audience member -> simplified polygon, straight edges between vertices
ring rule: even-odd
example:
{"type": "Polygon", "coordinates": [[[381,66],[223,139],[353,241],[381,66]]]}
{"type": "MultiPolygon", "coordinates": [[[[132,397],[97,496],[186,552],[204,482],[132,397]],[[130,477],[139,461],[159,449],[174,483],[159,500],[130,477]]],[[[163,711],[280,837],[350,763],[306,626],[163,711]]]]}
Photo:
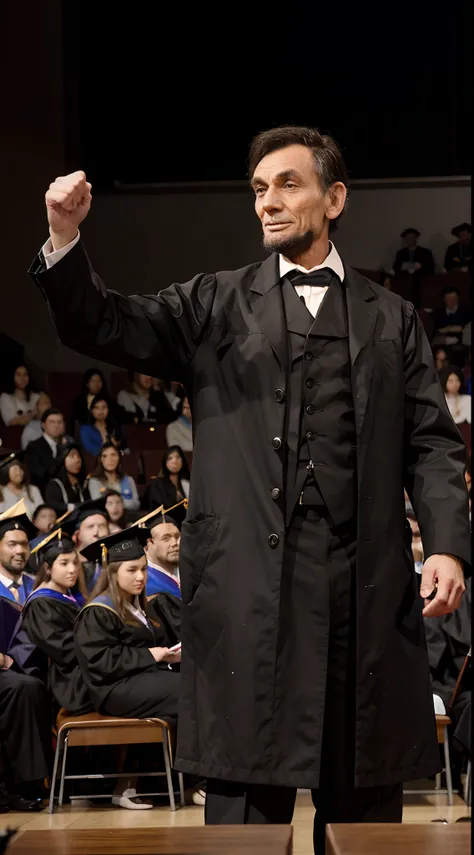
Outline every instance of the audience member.
{"type": "Polygon", "coordinates": [[[154,378],[140,373],[134,373],[131,391],[123,390],[119,392],[117,399],[119,405],[128,416],[128,421],[138,423],[156,423],[165,425],[171,422],[176,418],[176,414],[163,392],[153,389],[154,378]]]}
{"type": "Polygon", "coordinates": [[[70,432],[74,433],[76,423],[80,425],[88,424],[91,406],[93,399],[100,394],[104,395],[107,401],[109,398],[106,381],[102,372],[96,368],[90,368],[84,373],[81,392],[74,400],[72,404],[71,415],[71,421],[70,432]]]}
{"type": "Polygon", "coordinates": [[[98,499],[108,490],[114,490],[121,495],[125,508],[131,510],[140,508],[140,500],[134,479],[130,476],[123,474],[121,466],[121,455],[113,443],[107,443],[101,448],[96,470],[89,482],[89,490],[91,499],[98,499]]]}
{"type": "Polygon", "coordinates": [[[68,511],[72,511],[75,507],[90,499],[85,462],[79,445],[72,442],[61,447],[56,458],[53,476],[47,485],[45,492],[46,501],[55,508],[60,517],[68,511]]]}
{"type": "Polygon", "coordinates": [[[434,351],[434,358],[437,372],[441,382],[446,378],[446,372],[449,371],[449,362],[446,350],[442,347],[437,347],[434,351]]]}
{"type": "Polygon", "coordinates": [[[393,284],[392,280],[392,276],[388,273],[384,271],[381,271],[378,283],[380,285],[384,288],[388,290],[392,290],[393,284]]]}
{"type": "Polygon", "coordinates": [[[44,392],[40,392],[38,400],[36,405],[35,416],[24,428],[21,435],[21,449],[25,451],[29,443],[41,437],[42,433],[41,419],[45,411],[52,408],[51,401],[48,395],[44,392]]]}
{"type": "Polygon", "coordinates": [[[186,396],[179,404],[176,410],[178,418],[167,426],[166,431],[166,438],[168,447],[175,446],[179,446],[184,452],[192,452],[193,448],[192,421],[191,411],[188,399],[186,396]]]}
{"type": "Polygon", "coordinates": [[[416,273],[423,274],[430,274],[434,273],[435,267],[434,259],[430,250],[417,245],[417,241],[420,235],[419,231],[413,228],[407,228],[402,232],[401,237],[405,243],[405,247],[397,252],[393,267],[394,273],[405,272],[412,274],[416,273]]]}
{"type": "Polygon", "coordinates": [[[74,626],[79,610],[79,605],[71,592],[79,585],[81,601],[85,602],[87,592],[81,580],[81,563],[74,543],[68,538],[61,538],[58,530],[38,547],[39,570],[37,575],[35,589],[26,602],[22,614],[22,623],[29,639],[48,657],[48,683],[58,710],[63,707],[76,716],[93,710],[76,656],[74,642],[74,626]]]}
{"type": "MultiPolygon", "coordinates": [[[[161,469],[158,476],[151,481],[148,492],[148,505],[151,510],[162,505],[165,509],[169,509],[189,496],[189,480],[190,476],[188,465],[182,450],[179,446],[171,446],[163,458],[161,469]]],[[[178,507],[168,512],[180,526],[185,516],[184,505],[178,507]]]]}
{"type": "Polygon", "coordinates": [[[452,229],[451,234],[459,239],[447,248],[444,263],[444,267],[447,272],[456,269],[468,272],[468,266],[472,258],[471,225],[465,222],[452,229]]]}
{"type": "Polygon", "coordinates": [[[462,308],[459,301],[459,290],[454,286],[447,286],[442,293],[444,304],[444,308],[434,312],[433,317],[435,333],[433,344],[453,346],[461,343],[463,329],[470,319],[468,311],[462,308]]]}
{"type": "Polygon", "coordinates": [[[57,519],[57,512],[52,506],[45,504],[37,506],[32,517],[32,521],[40,535],[47,535],[53,528],[57,519]]]}
{"type": "Polygon", "coordinates": [[[34,418],[39,397],[38,393],[32,390],[28,369],[24,365],[20,365],[15,370],[13,375],[11,387],[0,395],[0,414],[5,425],[26,425],[34,418]]]}
{"type": "Polygon", "coordinates": [[[150,534],[150,538],[145,547],[148,565],[148,575],[146,589],[150,611],[165,621],[167,635],[172,645],[179,643],[181,636],[181,593],[179,581],[179,562],[180,532],[173,518],[163,515],[159,509],[153,516],[145,518],[150,534]],[[156,614],[157,605],[160,613],[156,614]]]}
{"type": "MultiPolygon", "coordinates": [[[[81,611],[75,625],[76,653],[94,708],[102,714],[122,717],[155,718],[163,717],[176,719],[178,710],[179,676],[167,666],[180,663],[180,652],[171,652],[162,621],[152,621],[148,618],[145,592],[147,573],[143,546],[149,535],[148,529],[136,526],[92,545],[82,552],[89,561],[101,561],[104,545],[107,551],[107,563],[86,607],[81,611]]],[[[125,791],[118,786],[112,800],[114,804],[132,809],[148,807],[136,802],[136,788],[129,783],[125,791]]]]}
{"type": "Polygon", "coordinates": [[[126,520],[126,512],[124,502],[120,493],[112,489],[107,489],[103,495],[105,499],[105,507],[108,513],[110,519],[109,528],[110,534],[114,534],[125,529],[127,525],[126,520]]]}
{"type": "MultiPolygon", "coordinates": [[[[0,597],[23,605],[27,597],[33,589],[33,581],[25,572],[26,567],[30,552],[29,540],[36,536],[36,530],[26,513],[24,500],[20,500],[14,508],[1,515],[0,520],[0,597]]],[[[8,651],[4,650],[0,652],[6,653],[8,651]]]]}
{"type": "Polygon", "coordinates": [[[116,425],[111,414],[108,400],[103,394],[99,394],[92,400],[87,424],[81,424],[80,429],[80,441],[85,451],[97,457],[104,444],[112,444],[117,447],[122,447],[122,433],[120,427],[116,425]]]}
{"type": "Polygon", "coordinates": [[[466,422],[471,423],[471,396],[463,394],[462,388],[463,382],[462,375],[455,370],[451,370],[445,381],[444,390],[447,404],[454,421],[457,425],[466,422]]]}
{"type": "Polygon", "coordinates": [[[180,383],[172,383],[168,381],[154,378],[153,384],[154,390],[163,392],[172,409],[176,411],[184,396],[184,391],[180,383]]]}
{"type": "Polygon", "coordinates": [[[24,452],[9,455],[0,464],[0,514],[12,507],[23,497],[28,516],[32,519],[35,509],[44,503],[39,489],[33,485],[30,485],[23,464],[24,452]]]}
{"type": "Polygon", "coordinates": [[[51,408],[44,412],[41,418],[42,434],[40,438],[29,443],[26,452],[26,462],[31,482],[43,492],[48,482],[52,476],[58,451],[62,446],[72,440],[65,435],[65,427],[64,418],[60,410],[51,408]]]}
{"type": "Polygon", "coordinates": [[[81,551],[86,547],[99,540],[102,542],[110,534],[109,527],[110,520],[105,507],[105,499],[97,500],[89,500],[71,512],[62,524],[62,528],[72,539],[80,555],[85,583],[88,591],[90,592],[98,579],[102,569],[100,561],[90,563],[81,555],[81,551]]]}

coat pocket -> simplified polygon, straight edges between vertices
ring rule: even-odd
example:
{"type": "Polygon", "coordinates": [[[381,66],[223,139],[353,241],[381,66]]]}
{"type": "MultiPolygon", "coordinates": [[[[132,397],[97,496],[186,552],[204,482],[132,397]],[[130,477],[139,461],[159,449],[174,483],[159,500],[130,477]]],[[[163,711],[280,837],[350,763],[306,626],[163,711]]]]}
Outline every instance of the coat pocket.
{"type": "Polygon", "coordinates": [[[185,520],[182,525],[182,535],[180,549],[180,569],[182,602],[188,606],[194,598],[202,582],[209,560],[220,523],[219,517],[212,515],[200,514],[190,520],[185,520]]]}

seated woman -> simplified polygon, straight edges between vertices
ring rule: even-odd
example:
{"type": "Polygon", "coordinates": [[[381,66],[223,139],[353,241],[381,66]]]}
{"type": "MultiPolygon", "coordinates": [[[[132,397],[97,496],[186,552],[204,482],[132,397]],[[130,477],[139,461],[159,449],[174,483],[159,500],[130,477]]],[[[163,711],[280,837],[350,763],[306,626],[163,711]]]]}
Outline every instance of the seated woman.
{"type": "MultiPolygon", "coordinates": [[[[147,574],[145,553],[143,547],[149,536],[147,528],[134,527],[95,542],[81,550],[88,561],[102,560],[103,570],[87,604],[80,613],[75,626],[75,640],[77,657],[95,709],[102,714],[124,717],[177,719],[180,674],[167,666],[180,663],[180,653],[170,651],[162,623],[153,623],[148,616],[145,591],[147,574]]],[[[117,790],[112,802],[127,807],[134,807],[136,790],[130,786],[121,795],[117,790]]]]}
{"type": "Polygon", "coordinates": [[[163,391],[154,388],[154,377],[134,372],[132,376],[132,390],[121,390],[116,398],[124,416],[124,421],[131,423],[148,423],[168,424],[176,419],[176,414],[163,391]]]}
{"type": "Polygon", "coordinates": [[[43,504],[43,500],[39,490],[35,485],[30,485],[23,464],[24,452],[9,454],[0,464],[0,514],[12,507],[23,498],[28,516],[31,520],[37,507],[43,504]]]}
{"type": "Polygon", "coordinates": [[[22,625],[29,638],[48,658],[48,683],[58,708],[64,707],[70,714],[79,715],[94,710],[76,657],[74,639],[74,626],[80,607],[85,601],[87,594],[81,575],[81,566],[78,553],[72,541],[62,537],[60,529],[44,539],[37,549],[38,570],[35,589],[24,605],[22,615],[22,625]],[[76,599],[71,593],[71,589],[78,587],[82,596],[76,599]]]}
{"type": "Polygon", "coordinates": [[[89,492],[92,500],[101,498],[107,490],[113,490],[119,493],[127,510],[135,510],[141,507],[135,480],[130,476],[123,474],[121,466],[121,455],[113,443],[106,443],[102,448],[99,455],[96,471],[89,481],[89,492]]]}
{"type": "Polygon", "coordinates": [[[47,485],[45,492],[46,502],[57,510],[58,516],[61,516],[83,502],[90,499],[88,487],[86,468],[80,447],[75,443],[69,443],[61,447],[57,456],[54,476],[47,485]]]}
{"type": "Polygon", "coordinates": [[[169,424],[166,429],[166,439],[168,447],[179,446],[183,451],[192,452],[193,448],[192,423],[191,411],[188,398],[186,397],[177,405],[176,410],[178,416],[177,420],[169,424]]]}
{"type": "Polygon", "coordinates": [[[125,529],[127,527],[125,506],[121,494],[115,490],[107,489],[103,495],[105,502],[105,507],[110,518],[109,527],[110,534],[114,534],[125,529]]]}
{"type": "Polygon", "coordinates": [[[456,424],[460,424],[464,422],[471,423],[471,396],[462,394],[463,390],[462,388],[463,380],[462,375],[457,371],[452,369],[446,378],[444,385],[445,398],[450,412],[453,419],[456,424]]]}
{"type": "Polygon", "coordinates": [[[116,447],[121,447],[123,443],[123,439],[120,427],[115,422],[110,412],[110,406],[109,401],[104,395],[99,394],[92,400],[89,414],[88,423],[80,425],[80,441],[85,451],[97,457],[104,444],[112,444],[116,447]]]}
{"type": "Polygon", "coordinates": [[[151,510],[163,505],[165,509],[171,509],[167,512],[180,526],[185,517],[185,510],[183,504],[172,510],[173,506],[189,496],[189,481],[190,475],[188,465],[182,450],[179,446],[173,446],[168,449],[163,459],[161,468],[157,477],[152,480],[148,492],[148,506],[151,510]]]}
{"type": "Polygon", "coordinates": [[[0,395],[0,415],[5,425],[26,425],[35,417],[36,411],[36,407],[39,397],[39,393],[33,391],[28,370],[25,365],[20,365],[14,371],[11,384],[9,389],[0,395]]]}
{"type": "Polygon", "coordinates": [[[71,412],[71,418],[70,431],[73,435],[76,423],[80,425],[87,424],[89,421],[90,409],[92,402],[97,395],[102,394],[108,399],[109,398],[106,381],[102,371],[96,368],[90,368],[84,373],[81,391],[77,397],[73,400],[71,412]]]}

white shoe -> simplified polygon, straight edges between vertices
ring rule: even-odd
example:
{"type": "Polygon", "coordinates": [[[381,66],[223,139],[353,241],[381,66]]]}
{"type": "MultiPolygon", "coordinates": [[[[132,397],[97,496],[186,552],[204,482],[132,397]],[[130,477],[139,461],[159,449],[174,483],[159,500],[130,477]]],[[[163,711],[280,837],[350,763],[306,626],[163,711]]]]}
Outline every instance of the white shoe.
{"type": "Polygon", "coordinates": [[[192,796],[192,800],[195,805],[201,806],[205,806],[206,802],[206,791],[202,789],[198,789],[193,792],[192,796]]]}
{"type": "Polygon", "coordinates": [[[153,805],[141,802],[137,796],[136,789],[129,788],[123,791],[122,795],[117,794],[112,796],[112,804],[119,806],[126,809],[135,810],[144,810],[151,809],[153,805]]]}

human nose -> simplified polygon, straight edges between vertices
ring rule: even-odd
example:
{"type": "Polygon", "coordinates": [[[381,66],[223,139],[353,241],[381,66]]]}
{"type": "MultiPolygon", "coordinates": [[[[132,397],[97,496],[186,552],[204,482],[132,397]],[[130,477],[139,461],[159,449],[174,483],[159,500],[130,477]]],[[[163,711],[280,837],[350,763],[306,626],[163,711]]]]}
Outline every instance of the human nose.
{"type": "Polygon", "coordinates": [[[265,212],[268,213],[274,210],[281,210],[283,206],[279,197],[279,194],[277,189],[270,186],[267,189],[261,201],[262,207],[265,212]]]}

